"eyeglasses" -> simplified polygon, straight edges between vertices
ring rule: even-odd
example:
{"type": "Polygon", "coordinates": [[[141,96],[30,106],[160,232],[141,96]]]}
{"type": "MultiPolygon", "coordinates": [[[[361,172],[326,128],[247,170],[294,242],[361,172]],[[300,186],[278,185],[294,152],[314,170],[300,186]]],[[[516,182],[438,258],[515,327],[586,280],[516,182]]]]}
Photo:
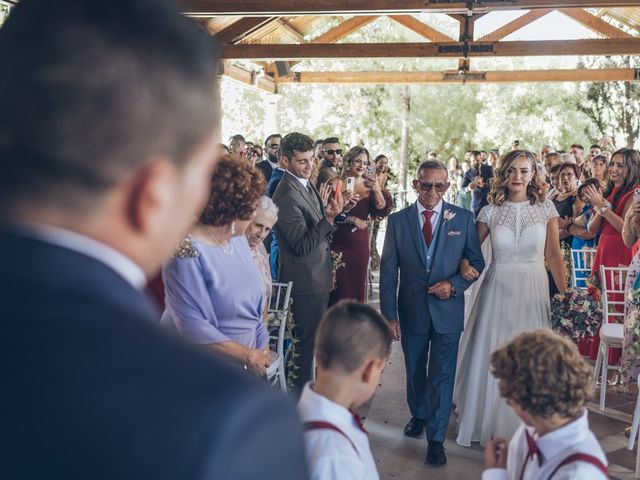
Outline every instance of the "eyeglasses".
{"type": "Polygon", "coordinates": [[[426,183],[418,182],[419,186],[419,189],[424,192],[428,192],[433,188],[435,188],[436,192],[441,193],[445,192],[449,186],[449,183],[426,183]]]}
{"type": "Polygon", "coordinates": [[[342,149],[324,149],[323,151],[329,155],[333,155],[336,154],[341,155],[342,153],[342,149]]]}
{"type": "Polygon", "coordinates": [[[267,148],[276,149],[277,149],[281,146],[278,144],[271,144],[267,146],[269,147],[267,148]]]}

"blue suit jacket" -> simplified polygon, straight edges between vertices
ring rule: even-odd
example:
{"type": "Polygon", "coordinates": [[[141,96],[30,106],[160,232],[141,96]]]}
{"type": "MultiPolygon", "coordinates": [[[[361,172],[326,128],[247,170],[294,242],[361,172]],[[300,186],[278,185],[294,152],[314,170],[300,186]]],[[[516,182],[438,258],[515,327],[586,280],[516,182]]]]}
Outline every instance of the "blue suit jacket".
{"type": "Polygon", "coordinates": [[[307,477],[302,432],[292,401],[235,367],[164,332],[158,325],[156,312],[142,294],[102,263],[78,253],[0,228],[0,376],[2,383],[0,402],[0,479],[83,479],[103,480],[248,479],[261,478],[298,479],[307,477]]]}
{"type": "Polygon", "coordinates": [[[441,334],[458,333],[464,329],[464,291],[472,284],[459,274],[460,261],[465,257],[479,273],[485,267],[472,212],[447,203],[443,202],[442,215],[437,226],[438,230],[432,263],[427,270],[424,239],[418,223],[418,211],[416,203],[389,216],[381,261],[380,284],[380,302],[382,314],[389,320],[399,319],[402,330],[417,334],[428,334],[431,321],[436,332],[441,334]],[[455,295],[445,300],[440,300],[434,295],[426,294],[428,287],[442,280],[450,281],[455,290],[455,295]],[[448,221],[444,221],[444,214],[447,210],[456,215],[448,221]]]}

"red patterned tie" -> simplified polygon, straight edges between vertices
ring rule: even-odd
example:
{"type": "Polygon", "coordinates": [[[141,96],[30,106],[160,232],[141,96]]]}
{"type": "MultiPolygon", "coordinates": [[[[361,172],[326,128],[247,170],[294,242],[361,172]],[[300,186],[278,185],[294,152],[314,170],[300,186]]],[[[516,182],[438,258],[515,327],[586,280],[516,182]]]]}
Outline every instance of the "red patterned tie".
{"type": "Polygon", "coordinates": [[[431,219],[435,211],[426,210],[422,212],[425,220],[422,229],[423,234],[427,247],[429,247],[432,241],[433,235],[432,228],[431,219]]]}

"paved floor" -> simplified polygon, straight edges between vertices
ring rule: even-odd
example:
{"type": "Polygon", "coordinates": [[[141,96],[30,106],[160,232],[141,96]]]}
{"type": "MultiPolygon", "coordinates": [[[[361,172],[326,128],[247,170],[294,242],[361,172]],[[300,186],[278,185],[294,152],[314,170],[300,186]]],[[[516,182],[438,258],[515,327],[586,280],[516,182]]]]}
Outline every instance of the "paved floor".
{"type": "MultiPolygon", "coordinates": [[[[360,409],[360,413],[365,419],[365,426],[370,434],[372,450],[377,463],[381,479],[430,479],[455,480],[479,479],[483,468],[483,451],[479,445],[468,448],[457,446],[453,432],[454,418],[452,417],[446,443],[448,462],[446,466],[435,469],[425,464],[426,440],[409,438],[403,435],[403,429],[410,416],[405,400],[405,378],[402,352],[399,344],[395,341],[389,363],[382,376],[379,388],[371,401],[360,409]]],[[[611,478],[621,480],[634,479],[633,472],[635,464],[635,449],[632,453],[626,447],[627,439],[624,435],[624,428],[631,423],[631,418],[635,404],[637,387],[608,387],[605,413],[600,412],[596,403],[589,404],[591,426],[607,454],[611,478]]],[[[369,303],[377,307],[377,298],[373,297],[369,303]]],[[[376,284],[373,291],[377,292],[376,284]]]]}

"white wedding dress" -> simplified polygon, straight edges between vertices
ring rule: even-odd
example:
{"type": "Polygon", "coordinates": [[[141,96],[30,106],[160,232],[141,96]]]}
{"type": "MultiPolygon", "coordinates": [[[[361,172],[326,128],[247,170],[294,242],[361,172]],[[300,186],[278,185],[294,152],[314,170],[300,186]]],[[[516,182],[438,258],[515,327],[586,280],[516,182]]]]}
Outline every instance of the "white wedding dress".
{"type": "Polygon", "coordinates": [[[457,444],[470,446],[471,442],[478,441],[483,445],[492,438],[501,437],[509,440],[521,422],[499,394],[498,383],[490,373],[490,354],[497,348],[523,332],[550,326],[550,307],[548,281],[544,257],[548,220],[558,216],[552,201],[531,205],[529,201],[516,203],[506,202],[501,205],[488,205],[481,210],[477,221],[488,224],[492,255],[491,262],[486,269],[476,297],[470,310],[460,345],[454,401],[458,415],[457,432],[457,444]]]}

